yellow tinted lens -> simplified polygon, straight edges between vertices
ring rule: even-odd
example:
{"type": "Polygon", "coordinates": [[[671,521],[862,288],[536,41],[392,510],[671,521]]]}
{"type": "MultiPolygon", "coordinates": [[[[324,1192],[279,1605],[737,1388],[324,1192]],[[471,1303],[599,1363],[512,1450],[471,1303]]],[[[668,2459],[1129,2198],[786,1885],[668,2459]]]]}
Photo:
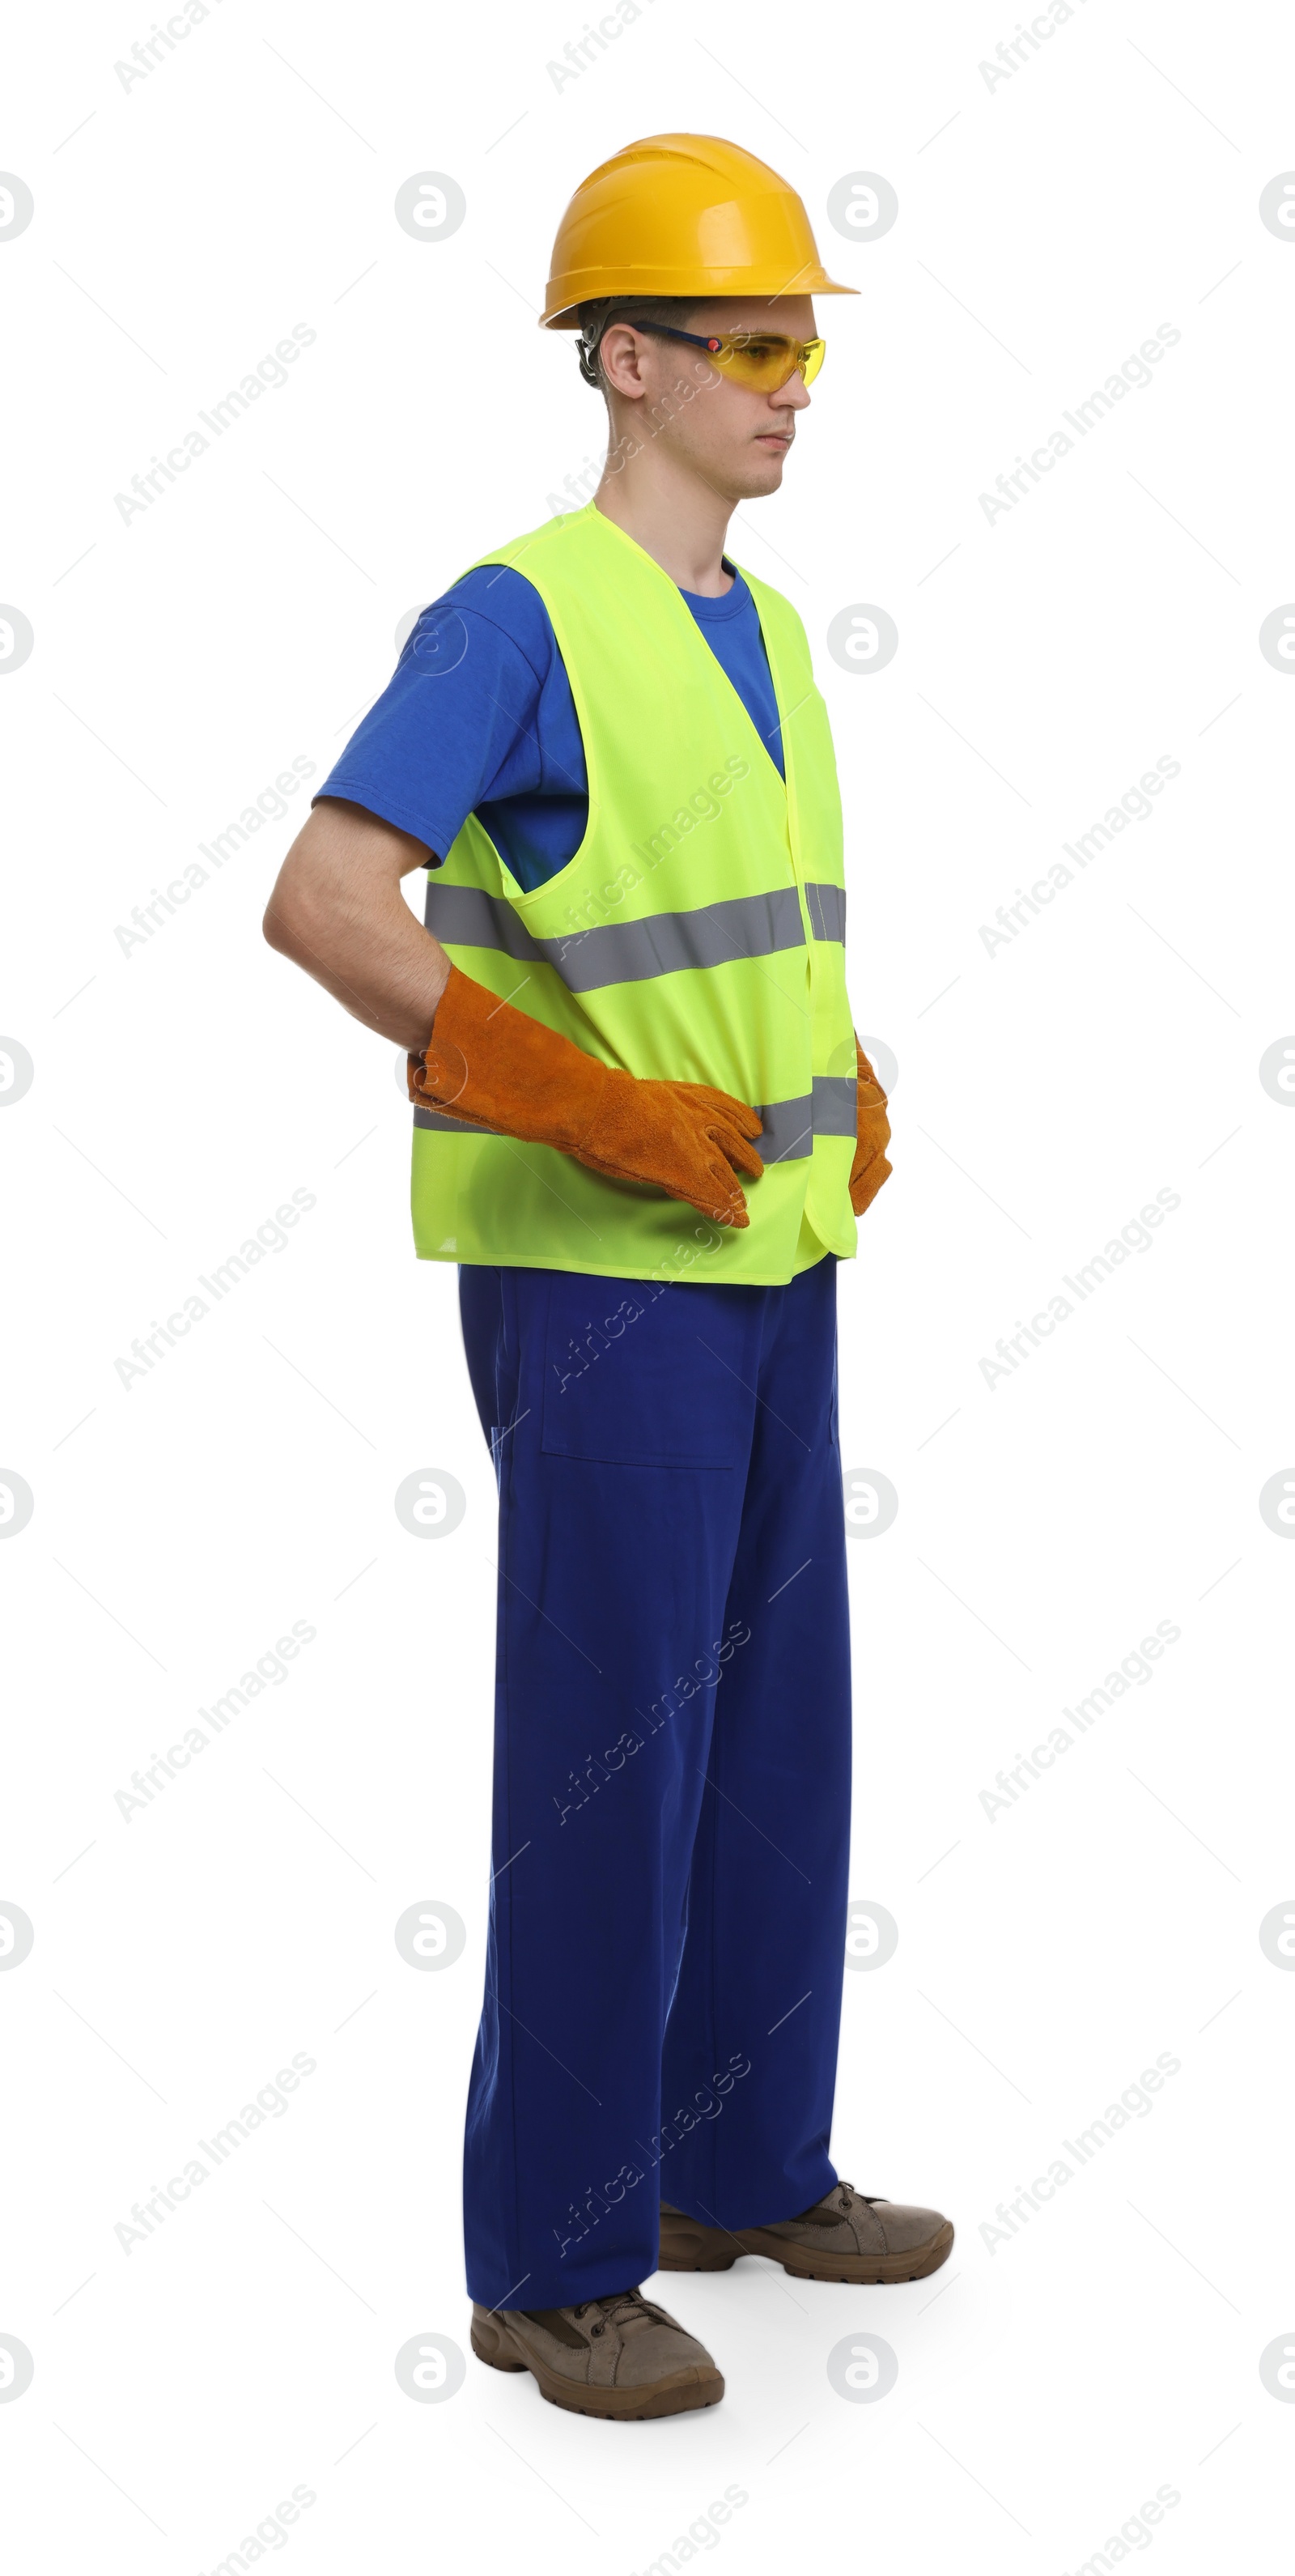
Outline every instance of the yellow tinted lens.
{"type": "Polygon", "coordinates": [[[821,366],[825,343],[820,338],[803,344],[779,336],[724,342],[714,361],[737,381],[753,389],[767,391],[780,390],[799,369],[807,386],[821,366]]]}

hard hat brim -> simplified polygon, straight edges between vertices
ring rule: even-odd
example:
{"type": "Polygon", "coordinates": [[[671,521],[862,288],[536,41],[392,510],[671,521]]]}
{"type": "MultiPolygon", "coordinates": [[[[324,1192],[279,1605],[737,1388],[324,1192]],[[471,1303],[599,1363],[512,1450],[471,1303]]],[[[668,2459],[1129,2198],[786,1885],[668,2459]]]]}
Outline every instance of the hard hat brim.
{"type": "Polygon", "coordinates": [[[858,294],[860,290],[831,279],[816,262],[793,277],[726,268],[702,270],[691,264],[685,269],[668,270],[654,264],[635,273],[619,270],[569,271],[550,280],[539,328],[577,330],[580,326],[580,306],[586,302],[635,295],[647,298],[669,297],[693,303],[719,298],[775,300],[793,295],[858,294]]]}

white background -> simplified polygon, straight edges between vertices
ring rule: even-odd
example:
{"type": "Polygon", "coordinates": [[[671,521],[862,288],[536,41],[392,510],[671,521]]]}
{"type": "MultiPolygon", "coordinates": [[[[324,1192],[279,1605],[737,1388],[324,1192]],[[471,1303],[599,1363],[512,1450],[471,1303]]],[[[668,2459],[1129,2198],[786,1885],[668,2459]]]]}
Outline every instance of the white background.
{"type": "Polygon", "coordinates": [[[316,2496],[283,2543],[297,2569],[420,2571],[447,2561],[617,2572],[709,2556],[760,2571],[862,2545],[879,2569],[1071,2570],[1153,2553],[1164,2569],[1271,2568],[1290,2411],[1261,2384],[1259,2354],[1293,2330],[1288,2022],[1295,1986],[1259,1947],[1260,1919],[1291,1898],[1288,1589],[1295,1554],[1258,1512],[1259,1489],[1291,1459],[1289,1116],[1258,1079],[1262,1051],[1292,1030],[1288,676],[1259,652],[1260,621],[1295,594],[1289,495],[1294,244],[1260,222],[1259,191],[1293,162],[1289,15],[1089,0],[992,88],[980,70],[1016,20],[983,4],[768,12],[658,0],[561,87],[547,71],[584,19],[506,1],[479,15],[223,1],[143,79],[118,78],[149,17],[70,4],[11,31],[2,160],[34,193],[34,221],[0,245],[10,451],[1,594],[31,621],[35,649],[0,685],[9,786],[2,1026],[36,1068],[4,1116],[8,1380],[0,1461],[33,1489],[34,1516],[0,1551],[11,1653],[0,1892],[35,1924],[32,1954],[0,1980],[7,2072],[4,2333],[34,2356],[32,2386],[0,2411],[15,2568],[214,2569],[300,2483],[316,2496]],[[481,1990],[487,1857],[494,1483],[466,1386],[452,1268],[414,1263],[407,1212],[408,1119],[387,1049],[260,943],[259,915],[310,788],[138,947],[113,934],[298,756],[323,776],[392,667],[395,625],[485,549],[536,523],[598,448],[602,415],[564,339],[535,330],[556,219],[581,175],[636,134],[719,131],[773,161],[803,193],[828,267],[862,293],[819,305],[830,351],[780,497],[739,513],[732,550],[801,612],[834,720],[845,796],[854,1014],[896,1057],[894,1170],[842,1279],[843,1452],[899,1490],[894,1527],[851,1551],[858,1702],[853,1887],[900,1925],[889,1964],[847,1978],[834,2156],[860,2189],[947,2207],[959,2236],[946,2272],[902,2289],[793,2284],[767,2264],[657,2285],[728,2373],[717,2411],[628,2429],[563,2415],[472,2359],[452,2400],[411,2402],[392,2365],[420,2333],[468,2344],[458,2200],[462,2106],[481,1990]],[[316,2062],[287,2107],[129,2254],[114,2228],[298,2051],[316,2062]],[[191,1767],[126,1822],[114,1794],[299,1619],[317,1638],[191,1767]],[[129,523],[113,501],[298,322],[317,337],[275,390],[129,523]],[[129,1387],[113,1365],[297,1188],[317,1200],[287,1241],[129,1387]],[[1058,1763],[990,1821],[980,1795],[1163,1619],[1181,1639],[1058,1763]],[[1181,774],[1039,918],[990,955],[978,933],[1163,755],[1181,774]],[[1024,499],[990,523],[978,500],[1163,323],[1180,342],[1024,499]],[[978,1363],[1163,1189],[1182,1203],[1044,1345],[991,1387],[978,1363]],[[981,2229],[1162,2053],[1180,2070],[1038,2213],[996,2241],[981,2229]],[[393,219],[396,188],[428,169],[458,179],[468,214],[452,238],[415,241],[393,219]],[[396,1521],[395,1486],[423,1466],[459,1479],[467,1517],[432,1545],[396,1521]],[[468,1946],[441,1974],[406,1966],[392,1927],[420,1899],[456,1909],[468,1946]],[[854,603],[884,605],[901,641],[884,671],[838,667],[825,630],[854,603]],[[837,2396],[826,2356],[857,2331],[889,2341],[899,2378],[876,2405],[837,2396]],[[828,189],[859,170],[890,179],[900,217],[883,239],[833,229],[828,189]],[[1102,2550],[1161,2485],[1180,2498],[1158,2525],[1102,2550]],[[702,2520],[728,2484],[747,2498],[723,2529],[702,2520]]]}

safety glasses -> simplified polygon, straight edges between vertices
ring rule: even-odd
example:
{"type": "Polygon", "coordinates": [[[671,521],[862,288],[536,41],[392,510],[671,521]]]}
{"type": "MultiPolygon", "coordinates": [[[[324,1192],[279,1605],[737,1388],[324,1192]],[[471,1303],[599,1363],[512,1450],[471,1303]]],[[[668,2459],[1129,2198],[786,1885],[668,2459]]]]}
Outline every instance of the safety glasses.
{"type": "Polygon", "coordinates": [[[798,371],[807,387],[820,371],[826,347],[822,337],[803,342],[779,335],[741,330],[725,336],[702,336],[619,313],[614,318],[644,332],[693,345],[705,351],[714,364],[738,384],[767,393],[783,388],[798,371]]]}

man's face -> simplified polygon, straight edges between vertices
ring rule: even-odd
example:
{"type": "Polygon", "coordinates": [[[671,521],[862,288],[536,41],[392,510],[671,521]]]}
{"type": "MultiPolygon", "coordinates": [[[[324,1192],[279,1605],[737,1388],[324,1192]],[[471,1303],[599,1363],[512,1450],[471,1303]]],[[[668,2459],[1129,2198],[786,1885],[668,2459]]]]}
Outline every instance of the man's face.
{"type": "MultiPolygon", "coordinates": [[[[744,385],[711,362],[703,348],[611,324],[602,341],[603,366],[613,390],[615,433],[626,432],[643,446],[654,436],[667,443],[714,489],[734,503],[778,490],[799,414],[811,400],[799,372],[777,392],[762,392],[744,385]]],[[[696,309],[682,326],[699,337],[744,334],[807,341],[816,335],[812,300],[802,296],[773,299],[717,299],[696,309]]]]}

